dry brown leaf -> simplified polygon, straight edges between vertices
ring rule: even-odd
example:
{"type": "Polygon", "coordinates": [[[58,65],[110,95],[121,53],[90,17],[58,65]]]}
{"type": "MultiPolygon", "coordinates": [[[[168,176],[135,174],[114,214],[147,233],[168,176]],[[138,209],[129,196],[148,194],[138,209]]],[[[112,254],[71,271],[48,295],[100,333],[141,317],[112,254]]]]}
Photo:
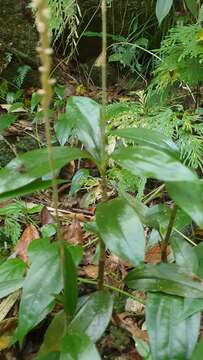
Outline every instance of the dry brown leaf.
{"type": "MultiPolygon", "coordinates": [[[[160,244],[156,244],[152,246],[146,251],[145,258],[145,262],[147,263],[156,264],[161,262],[161,249],[160,244]]],[[[167,254],[168,256],[171,252],[170,247],[168,247],[167,250],[167,254]]]]}
{"type": "Polygon", "coordinates": [[[80,223],[80,222],[75,215],[71,224],[72,225],[66,225],[62,227],[62,232],[64,240],[73,245],[83,244],[83,235],[80,223]]]}
{"type": "Polygon", "coordinates": [[[38,239],[39,239],[39,233],[37,229],[34,225],[30,224],[32,225],[27,226],[17,243],[15,249],[16,255],[22,259],[23,261],[27,262],[28,258],[28,255],[27,250],[29,245],[33,240],[38,239]]]}
{"type": "Polygon", "coordinates": [[[40,222],[43,226],[45,225],[54,223],[54,219],[50,212],[47,208],[48,207],[44,206],[41,211],[40,214],[40,222]]]}
{"type": "Polygon", "coordinates": [[[96,265],[90,265],[92,264],[84,266],[81,270],[80,268],[79,275],[89,277],[87,278],[95,279],[93,280],[97,279],[98,275],[98,266],[96,265]]]}
{"type": "Polygon", "coordinates": [[[139,338],[144,341],[148,341],[148,337],[147,332],[140,329],[134,319],[131,317],[126,313],[116,314],[117,319],[119,319],[120,323],[121,326],[125,329],[131,334],[133,338],[139,338]]]}

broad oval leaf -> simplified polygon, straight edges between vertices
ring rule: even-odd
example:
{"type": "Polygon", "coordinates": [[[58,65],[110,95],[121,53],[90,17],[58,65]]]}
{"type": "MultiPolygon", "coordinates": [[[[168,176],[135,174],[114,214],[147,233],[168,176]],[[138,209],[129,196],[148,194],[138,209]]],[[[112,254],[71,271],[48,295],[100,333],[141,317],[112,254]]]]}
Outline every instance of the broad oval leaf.
{"type": "Polygon", "coordinates": [[[57,139],[61,145],[64,145],[67,141],[71,133],[73,125],[72,124],[69,120],[68,118],[68,114],[66,113],[60,113],[59,116],[58,120],[56,121],[54,125],[54,129],[56,134],[57,139]]]}
{"type": "Polygon", "coordinates": [[[162,292],[168,294],[192,298],[199,298],[203,297],[203,281],[198,277],[194,274],[186,274],[185,269],[175,264],[159,263],[161,264],[154,265],[148,264],[142,267],[133,270],[126,276],[125,282],[129,288],[144,290],[155,292],[162,292]]]}
{"type": "Polygon", "coordinates": [[[144,261],[145,238],[144,234],[144,230],[141,222],[134,208],[128,204],[126,200],[122,198],[118,198],[112,200],[105,203],[100,204],[97,208],[96,213],[96,221],[99,232],[101,237],[109,249],[118,256],[125,261],[130,261],[134,266],[138,265],[144,261]]]}
{"type": "Polygon", "coordinates": [[[99,339],[105,330],[111,318],[113,306],[113,302],[112,297],[110,293],[106,291],[97,291],[89,296],[83,306],[79,310],[70,324],[70,328],[74,330],[82,332],[89,336],[92,341],[95,342],[99,339]]]}
{"type": "Polygon", "coordinates": [[[198,313],[187,319],[177,322],[177,314],[182,313],[184,306],[184,299],[167,295],[159,294],[154,294],[148,294],[146,310],[146,323],[149,336],[151,352],[153,360],[166,360],[170,359],[177,360],[190,360],[199,335],[201,313],[198,313]]]}
{"type": "Polygon", "coordinates": [[[156,5],[156,16],[158,20],[160,26],[161,23],[168,14],[173,4],[173,0],[157,0],[156,5]]]}
{"type": "Polygon", "coordinates": [[[32,263],[24,282],[22,296],[19,311],[19,321],[16,335],[21,344],[24,336],[45,317],[50,310],[50,307],[54,299],[54,295],[58,294],[62,289],[63,284],[59,254],[58,248],[58,244],[53,243],[51,244],[46,240],[37,240],[31,244],[30,249],[35,248],[30,257],[32,262],[32,263]]]}
{"type": "Polygon", "coordinates": [[[101,109],[100,105],[90,98],[77,96],[73,96],[68,98],[66,109],[67,115],[69,120],[73,125],[76,130],[77,135],[80,140],[85,146],[86,148],[96,161],[100,163],[101,161],[101,154],[102,140],[100,124],[101,109]]]}
{"type": "Polygon", "coordinates": [[[2,298],[19,289],[22,287],[24,280],[23,276],[26,269],[26,265],[22,260],[18,259],[11,259],[6,261],[0,265],[0,298],[2,298]]]}
{"type": "Polygon", "coordinates": [[[100,356],[95,346],[91,341],[88,336],[81,332],[77,331],[72,331],[67,333],[62,340],[61,351],[60,360],[101,360],[100,356]]]}
{"type": "MultiPolygon", "coordinates": [[[[48,159],[48,148],[38,149],[27,152],[17,157],[7,164],[6,169],[15,170],[16,172],[16,176],[18,176],[17,174],[23,175],[27,175],[33,178],[41,177],[50,173],[50,169],[48,159]]],[[[66,164],[73,160],[83,157],[85,154],[76,148],[63,147],[57,146],[59,147],[53,147],[52,151],[53,155],[54,166],[55,170],[58,170],[66,164]]],[[[1,178],[1,172],[0,175],[1,178]]]]}
{"type": "Polygon", "coordinates": [[[121,129],[113,131],[113,134],[117,136],[122,137],[133,140],[138,144],[151,147],[156,149],[159,150],[167,152],[172,155],[176,157],[178,157],[179,153],[177,145],[169,138],[163,134],[158,131],[153,130],[144,128],[124,128],[126,129],[121,129]]]}
{"type": "Polygon", "coordinates": [[[203,189],[203,182],[200,180],[193,181],[189,181],[188,182],[186,178],[185,181],[177,182],[167,182],[166,186],[168,192],[171,197],[177,204],[181,208],[193,219],[195,223],[201,227],[203,227],[203,195],[202,197],[203,189]]]}
{"type": "Polygon", "coordinates": [[[123,148],[115,151],[112,155],[113,159],[122,167],[130,171],[135,175],[138,176],[150,178],[155,178],[159,180],[168,181],[193,181],[197,180],[197,176],[190,170],[182,164],[177,160],[168,154],[162,151],[148,147],[144,146],[137,147],[133,147],[123,148]]]}
{"type": "MultiPolygon", "coordinates": [[[[3,189],[7,189],[7,191],[3,191],[0,195],[0,201],[10,198],[14,199],[14,197],[26,195],[34,192],[38,190],[46,189],[53,185],[51,180],[47,180],[43,181],[40,179],[35,180],[31,182],[24,186],[19,185],[21,186],[18,187],[18,182],[14,181],[10,182],[11,177],[13,180],[13,176],[16,176],[16,173],[7,169],[8,171],[5,172],[5,177],[8,181],[8,183],[3,184],[6,186],[2,186],[3,189]]],[[[17,176],[20,177],[20,182],[23,183],[29,181],[28,177],[21,176],[17,176]]],[[[3,180],[1,174],[2,174],[0,170],[0,172],[0,180],[1,185],[3,185],[1,182],[3,180]]],[[[58,185],[59,184],[65,181],[61,180],[57,180],[58,185]]]]}

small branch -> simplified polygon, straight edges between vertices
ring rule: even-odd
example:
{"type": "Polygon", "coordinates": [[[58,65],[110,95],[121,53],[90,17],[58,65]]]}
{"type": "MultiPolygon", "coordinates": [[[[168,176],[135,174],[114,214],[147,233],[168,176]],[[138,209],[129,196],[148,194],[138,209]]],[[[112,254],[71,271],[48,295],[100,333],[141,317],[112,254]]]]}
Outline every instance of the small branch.
{"type": "Polygon", "coordinates": [[[177,208],[176,204],[174,204],[172,210],[168,226],[166,234],[162,247],[162,260],[163,262],[167,262],[167,248],[169,244],[174,225],[177,212],[177,208]]]}

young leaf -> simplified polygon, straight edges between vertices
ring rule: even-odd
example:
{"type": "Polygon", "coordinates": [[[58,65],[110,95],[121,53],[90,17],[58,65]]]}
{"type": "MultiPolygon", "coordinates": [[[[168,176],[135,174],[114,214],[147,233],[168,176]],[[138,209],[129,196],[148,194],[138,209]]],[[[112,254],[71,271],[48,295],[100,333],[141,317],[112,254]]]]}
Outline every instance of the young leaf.
{"type": "Polygon", "coordinates": [[[60,145],[64,145],[67,141],[71,133],[73,125],[68,117],[68,114],[66,113],[60,113],[59,116],[58,120],[56,121],[54,125],[54,129],[56,134],[57,140],[59,141],[60,145]]]}
{"type": "Polygon", "coordinates": [[[1,116],[0,117],[0,133],[1,133],[12,124],[16,121],[17,117],[16,115],[10,114],[5,114],[1,116]]]}
{"type": "Polygon", "coordinates": [[[158,20],[160,26],[161,23],[168,14],[173,4],[173,0],[157,0],[156,5],[156,16],[158,20]]]}
{"type": "Polygon", "coordinates": [[[185,0],[187,6],[191,13],[194,17],[195,18],[197,18],[198,14],[197,8],[198,4],[197,6],[197,0],[185,0]]]}
{"type": "Polygon", "coordinates": [[[0,298],[2,298],[17,290],[22,287],[24,280],[23,276],[26,268],[26,265],[22,260],[18,259],[11,259],[6,261],[0,265],[0,298]]]}
{"type": "Polygon", "coordinates": [[[74,332],[68,332],[68,333],[62,340],[62,342],[60,360],[101,360],[100,356],[95,346],[91,341],[88,336],[81,332],[77,331],[72,331],[74,332]]]}
{"type": "Polygon", "coordinates": [[[202,193],[203,185],[202,181],[187,181],[187,179],[184,180],[186,181],[180,182],[168,182],[166,185],[168,192],[171,197],[177,204],[177,205],[185,211],[200,227],[203,227],[203,208],[202,193]]]}
{"type": "Polygon", "coordinates": [[[203,357],[203,340],[202,340],[197,344],[192,356],[191,360],[201,360],[203,357]]]}
{"type": "Polygon", "coordinates": [[[101,156],[100,158],[102,140],[101,136],[100,121],[100,115],[101,109],[99,105],[93,100],[89,98],[85,97],[75,96],[77,97],[70,97],[68,98],[66,110],[69,121],[74,124],[74,128],[76,128],[77,135],[80,140],[85,146],[89,153],[94,157],[97,162],[101,163],[101,156]]]}
{"type": "Polygon", "coordinates": [[[24,336],[46,316],[54,299],[54,295],[59,293],[62,289],[62,277],[61,270],[58,247],[55,243],[50,244],[47,240],[37,240],[30,245],[29,252],[32,264],[29,270],[23,286],[22,298],[21,299],[19,311],[19,322],[17,330],[17,339],[22,343],[24,336]]]}
{"type": "Polygon", "coordinates": [[[185,269],[175,264],[159,263],[161,264],[154,265],[148,264],[142,267],[133,270],[126,276],[125,282],[129,288],[144,290],[155,292],[162,292],[168,294],[186,297],[193,298],[199,298],[203,297],[203,283],[200,278],[193,274],[186,274],[185,269]]]}
{"type": "Polygon", "coordinates": [[[198,259],[195,253],[195,251],[193,247],[185,240],[179,235],[175,234],[173,234],[171,240],[171,244],[174,255],[175,256],[176,264],[183,267],[187,271],[197,274],[198,268],[198,259]]]}
{"type": "Polygon", "coordinates": [[[36,360],[60,360],[60,352],[50,352],[45,355],[38,356],[33,359],[36,360]]]}
{"type": "Polygon", "coordinates": [[[190,360],[193,351],[199,335],[200,321],[201,314],[199,313],[183,321],[177,322],[177,315],[183,311],[184,305],[184,301],[181,297],[176,297],[160,294],[154,294],[148,294],[146,312],[146,323],[149,335],[152,358],[157,360],[170,359],[179,359],[190,360]]]}
{"type": "Polygon", "coordinates": [[[105,291],[97,291],[89,296],[87,300],[77,313],[74,318],[70,324],[70,329],[83,332],[90,337],[90,338],[94,343],[100,338],[107,326],[111,318],[112,311],[113,307],[113,302],[111,294],[105,291]]]}
{"type": "Polygon", "coordinates": [[[64,246],[64,276],[65,280],[64,287],[64,304],[63,302],[64,307],[69,319],[71,319],[75,312],[77,304],[78,293],[77,280],[77,270],[75,265],[71,254],[67,246],[64,246]]]}
{"type": "Polygon", "coordinates": [[[101,204],[97,207],[96,214],[96,221],[99,231],[100,235],[108,248],[114,253],[118,256],[125,261],[129,261],[136,266],[137,265],[144,261],[145,238],[144,234],[144,230],[141,222],[134,208],[130,206],[126,200],[122,198],[117,198],[112,200],[105,203],[101,204]]]}
{"type": "Polygon", "coordinates": [[[42,355],[44,356],[49,354],[51,352],[55,352],[60,351],[61,341],[62,337],[65,335],[66,329],[66,319],[65,312],[61,311],[56,314],[45,333],[43,344],[42,344],[38,353],[38,356],[40,356],[40,360],[42,355]]]}
{"type": "Polygon", "coordinates": [[[150,178],[155,178],[159,180],[168,181],[190,181],[197,180],[197,176],[190,170],[185,166],[165,152],[152,148],[144,146],[136,147],[122,148],[114,152],[112,156],[115,161],[122,167],[132,172],[134,175],[144,177],[150,178]]]}
{"type": "Polygon", "coordinates": [[[173,156],[178,157],[178,149],[175,143],[169,138],[162,133],[150,129],[142,128],[124,128],[126,129],[121,129],[113,131],[113,134],[117,136],[122,137],[133,140],[138,144],[154,148],[158,150],[159,150],[167,152],[173,156]]]}

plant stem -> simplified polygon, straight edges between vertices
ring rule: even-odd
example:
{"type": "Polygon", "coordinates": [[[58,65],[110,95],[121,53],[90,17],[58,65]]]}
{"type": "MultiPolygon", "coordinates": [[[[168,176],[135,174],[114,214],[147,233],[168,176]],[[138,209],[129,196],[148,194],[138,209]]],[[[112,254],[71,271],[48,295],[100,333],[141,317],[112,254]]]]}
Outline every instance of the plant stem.
{"type": "MultiPolygon", "coordinates": [[[[133,300],[138,302],[144,305],[145,303],[144,301],[137,297],[131,294],[126,291],[122,290],[111,285],[105,284],[104,282],[103,287],[106,288],[107,288],[115,292],[117,292],[123,295],[133,299],[133,300]]],[[[93,280],[86,279],[79,277],[78,279],[81,283],[85,283],[93,285],[97,285],[97,282],[93,280]]]]}
{"type": "Polygon", "coordinates": [[[174,224],[177,212],[177,208],[176,204],[173,204],[173,206],[169,222],[167,230],[164,241],[162,247],[162,260],[163,262],[167,262],[167,248],[170,241],[171,236],[173,229],[174,224]]]}
{"type": "MultiPolygon", "coordinates": [[[[106,0],[102,0],[101,6],[102,16],[102,98],[101,119],[100,123],[101,133],[101,158],[102,164],[100,168],[101,181],[102,193],[102,201],[106,201],[108,197],[107,194],[106,165],[107,167],[106,150],[105,151],[106,144],[105,128],[106,126],[106,115],[107,93],[107,73],[106,69],[107,53],[107,19],[106,12],[107,14],[106,0]]],[[[105,245],[102,239],[100,237],[100,255],[99,260],[98,283],[98,289],[103,289],[104,278],[105,264],[105,245]]]]}
{"type": "Polygon", "coordinates": [[[62,269],[64,269],[64,243],[60,228],[60,223],[58,211],[58,192],[56,179],[56,175],[54,163],[53,150],[51,139],[51,129],[49,117],[49,109],[52,98],[52,86],[54,82],[54,79],[50,79],[50,74],[52,62],[52,58],[51,56],[53,51],[50,46],[51,35],[49,29],[49,10],[44,0],[32,0],[37,9],[36,18],[36,23],[37,27],[40,37],[40,45],[37,49],[40,57],[41,65],[39,68],[41,75],[41,80],[42,88],[39,92],[42,96],[41,102],[44,115],[45,128],[45,132],[47,143],[48,159],[50,170],[52,177],[53,199],[53,203],[55,211],[55,215],[57,226],[57,238],[60,244],[60,253],[61,259],[62,269]]]}

